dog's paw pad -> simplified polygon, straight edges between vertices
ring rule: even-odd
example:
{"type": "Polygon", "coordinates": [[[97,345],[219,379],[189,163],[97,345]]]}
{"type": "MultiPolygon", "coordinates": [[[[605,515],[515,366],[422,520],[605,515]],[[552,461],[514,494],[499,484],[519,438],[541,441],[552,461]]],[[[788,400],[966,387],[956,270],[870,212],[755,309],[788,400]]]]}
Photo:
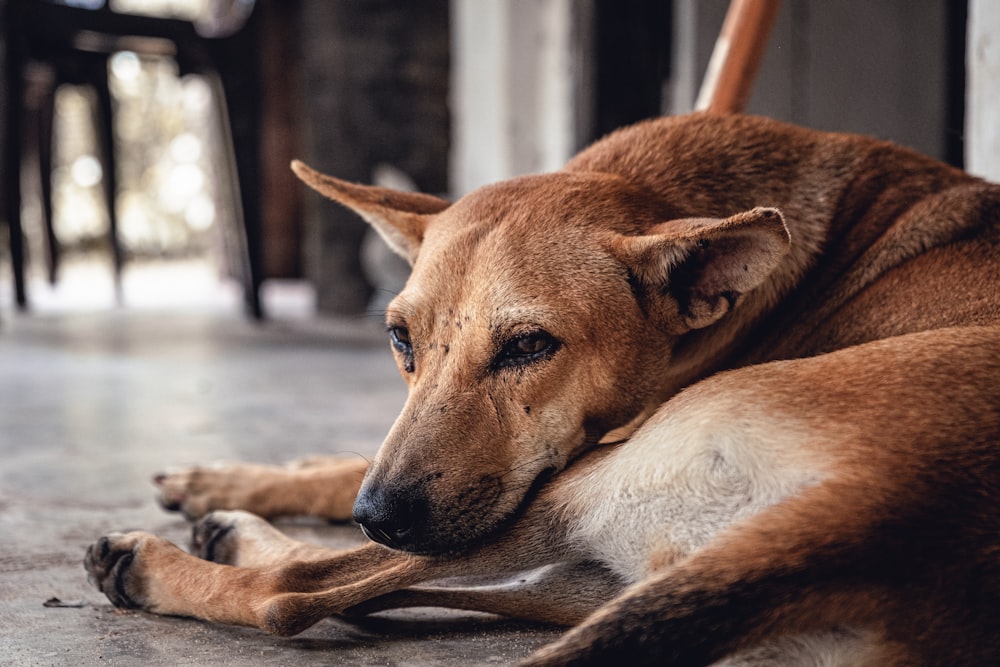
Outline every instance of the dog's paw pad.
{"type": "Polygon", "coordinates": [[[141,533],[112,533],[102,537],[88,548],[84,560],[84,564],[90,583],[99,589],[117,607],[129,609],[143,609],[144,587],[140,571],[137,563],[137,553],[141,544],[141,533]]]}
{"type": "Polygon", "coordinates": [[[191,553],[203,559],[222,564],[250,567],[269,565],[283,558],[297,543],[287,537],[265,519],[243,510],[216,510],[207,515],[193,525],[191,537],[191,553]]]}
{"type": "Polygon", "coordinates": [[[241,551],[261,540],[265,540],[277,531],[264,519],[248,512],[237,510],[216,510],[206,515],[192,526],[191,543],[191,552],[200,558],[222,564],[237,564],[241,551]]]}
{"type": "Polygon", "coordinates": [[[236,551],[236,542],[234,533],[235,523],[229,516],[233,512],[216,511],[208,514],[194,523],[192,527],[191,538],[191,553],[205,560],[229,565],[235,561],[236,551]]]}

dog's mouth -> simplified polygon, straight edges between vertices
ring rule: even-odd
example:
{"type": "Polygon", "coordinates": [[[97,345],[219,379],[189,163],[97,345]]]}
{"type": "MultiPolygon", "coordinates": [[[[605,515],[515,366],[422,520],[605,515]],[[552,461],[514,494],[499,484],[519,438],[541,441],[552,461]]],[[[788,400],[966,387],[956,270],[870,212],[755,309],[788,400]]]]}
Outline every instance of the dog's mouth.
{"type": "Polygon", "coordinates": [[[377,527],[371,527],[362,523],[360,526],[362,533],[370,540],[384,545],[390,548],[397,549],[401,549],[399,536],[390,535],[387,531],[377,527]]]}
{"type": "Polygon", "coordinates": [[[558,471],[557,466],[550,466],[541,470],[528,485],[526,490],[509,511],[499,514],[491,521],[484,521],[485,517],[481,514],[473,512],[473,516],[477,517],[476,523],[465,530],[451,531],[429,549],[418,553],[429,555],[445,557],[467,552],[488,541],[518,520],[540,491],[558,471]]]}
{"type": "MultiPolygon", "coordinates": [[[[356,509],[356,518],[364,535],[369,539],[390,548],[418,555],[442,557],[464,552],[489,539],[520,516],[531,501],[557,471],[557,466],[549,466],[538,472],[519,499],[503,498],[514,493],[511,489],[504,489],[496,477],[483,478],[469,490],[457,495],[463,502],[436,509],[426,502],[428,488],[410,489],[392,500],[393,514],[378,520],[372,520],[356,509]],[[509,502],[512,507],[506,511],[498,511],[498,507],[509,502]]],[[[372,491],[373,496],[388,495],[384,488],[372,491]]]]}

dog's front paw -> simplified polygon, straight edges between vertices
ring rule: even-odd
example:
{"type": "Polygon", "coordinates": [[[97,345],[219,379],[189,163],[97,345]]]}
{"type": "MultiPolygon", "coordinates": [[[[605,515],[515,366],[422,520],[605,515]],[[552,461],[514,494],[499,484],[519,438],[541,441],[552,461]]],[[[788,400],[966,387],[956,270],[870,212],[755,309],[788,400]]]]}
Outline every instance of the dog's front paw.
{"type": "Polygon", "coordinates": [[[112,533],[102,537],[87,549],[84,564],[90,583],[102,591],[116,607],[131,609],[147,609],[149,605],[146,582],[143,572],[142,546],[150,540],[160,539],[150,534],[141,532],[112,533]]]}
{"type": "Polygon", "coordinates": [[[191,544],[191,553],[203,559],[217,563],[244,567],[265,566],[278,562],[298,544],[288,538],[264,519],[248,512],[237,510],[215,510],[192,525],[191,544]]]}

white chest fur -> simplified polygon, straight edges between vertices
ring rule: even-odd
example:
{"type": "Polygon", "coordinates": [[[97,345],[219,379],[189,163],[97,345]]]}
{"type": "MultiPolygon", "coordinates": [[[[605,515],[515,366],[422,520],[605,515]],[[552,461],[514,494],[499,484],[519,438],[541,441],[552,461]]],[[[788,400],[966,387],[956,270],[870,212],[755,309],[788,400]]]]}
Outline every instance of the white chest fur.
{"type": "Polygon", "coordinates": [[[807,429],[785,415],[763,415],[758,408],[737,395],[714,396],[709,400],[697,391],[670,401],[623,445],[588,474],[575,481],[565,508],[576,547],[632,583],[649,575],[652,563],[660,567],[703,546],[717,533],[742,518],[751,515],[822,479],[826,463],[801,444],[807,429]]]}
{"type": "MultiPolygon", "coordinates": [[[[831,462],[812,447],[804,446],[808,431],[805,424],[787,415],[762,413],[767,407],[755,403],[751,394],[690,392],[670,401],[628,441],[591,471],[573,482],[564,506],[574,547],[585,557],[602,563],[629,583],[638,582],[660,568],[699,549],[727,527],[793,495],[808,486],[821,482],[829,473],[831,462]]],[[[779,638],[723,660],[715,667],[853,667],[878,663],[878,644],[868,632],[833,628],[826,632],[779,638]]]]}

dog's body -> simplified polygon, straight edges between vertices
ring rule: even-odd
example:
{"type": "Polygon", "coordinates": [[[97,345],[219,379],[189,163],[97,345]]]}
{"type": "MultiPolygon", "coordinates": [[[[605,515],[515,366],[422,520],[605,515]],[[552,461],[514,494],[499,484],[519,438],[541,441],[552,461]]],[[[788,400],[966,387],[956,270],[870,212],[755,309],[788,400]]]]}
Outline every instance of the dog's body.
{"type": "Polygon", "coordinates": [[[181,474],[161,479],[167,504],[196,516],[219,507],[241,507],[270,514],[300,511],[343,518],[356,490],[353,516],[376,543],[339,555],[292,542],[245,513],[211,513],[194,529],[200,560],[145,532],[108,536],[88,551],[87,570],[114,603],[291,633],[332,614],[436,603],[578,626],[527,664],[586,664],[616,653],[667,664],[986,664],[1000,658],[1000,373],[1000,188],[886,143],[853,136],[817,133],[755,118],[694,116],[653,121],[620,131],[580,154],[560,172],[518,179],[481,189],[451,205],[436,199],[347,184],[296,166],[304,181],[364,215],[415,268],[404,292],[388,307],[387,322],[410,398],[358,491],[359,466],[341,462],[294,472],[259,469],[181,474]],[[292,494],[280,505],[213,490],[226,475],[278,488],[308,477],[312,488],[337,485],[339,495],[322,506],[292,494]],[[418,584],[443,577],[508,574],[534,569],[523,586],[425,588],[418,584]]]}

